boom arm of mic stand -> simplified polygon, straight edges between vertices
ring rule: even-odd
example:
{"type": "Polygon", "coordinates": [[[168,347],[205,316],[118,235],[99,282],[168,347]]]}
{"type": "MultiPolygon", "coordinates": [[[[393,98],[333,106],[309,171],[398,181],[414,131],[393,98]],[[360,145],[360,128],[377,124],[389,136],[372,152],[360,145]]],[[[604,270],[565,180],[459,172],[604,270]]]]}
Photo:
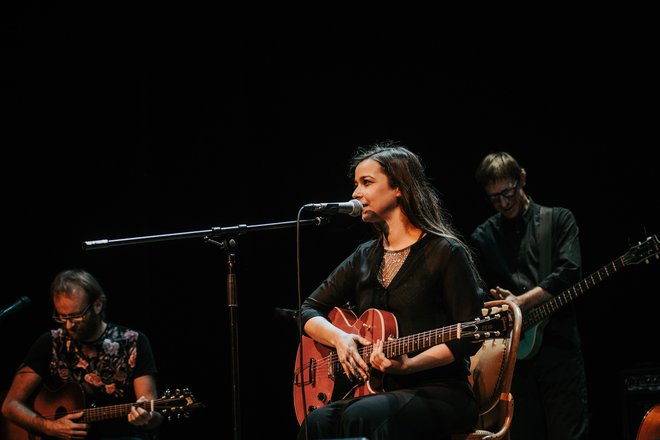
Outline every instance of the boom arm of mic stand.
{"type": "Polygon", "coordinates": [[[237,235],[243,235],[251,231],[288,228],[300,225],[314,225],[319,226],[327,224],[329,220],[325,217],[318,217],[311,219],[249,226],[244,224],[228,227],[215,227],[205,230],[117,239],[104,239],[83,242],[83,250],[89,250],[144,243],[203,237],[205,242],[219,245],[228,253],[227,298],[230,317],[232,374],[232,386],[234,418],[233,435],[234,440],[240,440],[241,436],[240,423],[239,365],[238,350],[238,329],[237,310],[238,306],[236,277],[235,270],[235,253],[231,250],[236,247],[235,240],[231,239],[227,242],[220,243],[210,238],[232,234],[237,235]]]}
{"type": "MultiPolygon", "coordinates": [[[[83,242],[82,246],[83,250],[92,250],[120,246],[130,245],[153,242],[167,241],[203,237],[216,237],[230,234],[243,235],[251,231],[274,229],[282,229],[296,226],[297,221],[285,221],[287,222],[272,223],[257,225],[247,225],[243,224],[235,226],[225,227],[213,227],[209,229],[185,232],[134,237],[118,239],[103,239],[87,241],[83,242]]],[[[300,220],[300,225],[310,225],[321,226],[329,223],[328,217],[317,217],[313,219],[300,220]]]]}

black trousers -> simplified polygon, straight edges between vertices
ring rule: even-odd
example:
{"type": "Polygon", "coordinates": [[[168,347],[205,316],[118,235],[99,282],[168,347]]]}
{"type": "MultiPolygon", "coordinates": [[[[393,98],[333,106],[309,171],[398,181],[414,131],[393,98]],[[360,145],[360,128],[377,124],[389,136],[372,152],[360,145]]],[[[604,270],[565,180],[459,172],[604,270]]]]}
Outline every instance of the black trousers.
{"type": "Polygon", "coordinates": [[[579,349],[568,349],[549,346],[542,346],[538,354],[530,359],[517,361],[515,368],[512,389],[514,401],[514,415],[511,427],[511,440],[584,440],[588,438],[589,416],[587,402],[587,388],[582,354],[579,349]]]}
{"type": "Polygon", "coordinates": [[[325,439],[353,437],[365,437],[371,440],[389,439],[422,440],[428,439],[437,440],[449,438],[451,433],[460,431],[469,432],[477,425],[478,409],[473,393],[463,384],[442,384],[417,388],[392,391],[351,399],[337,401],[312,411],[305,420],[298,434],[297,440],[325,439]]]}

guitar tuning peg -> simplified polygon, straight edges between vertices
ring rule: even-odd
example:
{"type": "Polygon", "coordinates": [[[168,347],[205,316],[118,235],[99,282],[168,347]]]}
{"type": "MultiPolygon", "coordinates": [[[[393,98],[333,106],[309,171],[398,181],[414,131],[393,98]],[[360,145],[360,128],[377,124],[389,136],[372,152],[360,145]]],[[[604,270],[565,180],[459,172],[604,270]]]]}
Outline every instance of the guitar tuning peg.
{"type": "Polygon", "coordinates": [[[507,304],[503,304],[502,307],[502,311],[507,311],[509,309],[509,305],[507,304]]]}
{"type": "Polygon", "coordinates": [[[481,311],[483,316],[484,316],[488,315],[489,309],[485,308],[482,308],[481,311]]]}

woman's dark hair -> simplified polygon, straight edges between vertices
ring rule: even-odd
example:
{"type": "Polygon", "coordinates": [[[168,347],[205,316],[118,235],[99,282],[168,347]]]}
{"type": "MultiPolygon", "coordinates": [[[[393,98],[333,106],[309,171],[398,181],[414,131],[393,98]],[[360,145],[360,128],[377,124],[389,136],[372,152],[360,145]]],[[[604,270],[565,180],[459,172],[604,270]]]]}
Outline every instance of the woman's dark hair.
{"type": "MultiPolygon", "coordinates": [[[[359,147],[353,155],[349,163],[349,177],[353,180],[355,169],[359,163],[367,159],[371,159],[379,163],[383,171],[388,176],[390,187],[399,189],[402,195],[399,201],[403,211],[413,225],[428,233],[450,236],[458,240],[459,235],[451,225],[442,208],[442,204],[436,189],[430,182],[425,173],[425,167],[420,157],[405,146],[401,145],[394,141],[382,141],[366,147],[359,147]]],[[[380,233],[380,225],[374,224],[380,233]]]]}
{"type": "MultiPolygon", "coordinates": [[[[444,211],[437,190],[430,182],[426,174],[424,165],[420,157],[409,149],[397,142],[388,140],[357,149],[349,162],[349,178],[353,180],[356,167],[364,160],[371,159],[379,163],[383,171],[388,176],[390,187],[399,189],[402,195],[399,200],[401,208],[412,224],[425,232],[452,238],[461,244],[466,252],[473,270],[483,287],[483,282],[474,262],[473,252],[461,238],[458,232],[454,229],[444,211]]],[[[373,224],[381,240],[383,235],[382,225],[373,224]]]]}

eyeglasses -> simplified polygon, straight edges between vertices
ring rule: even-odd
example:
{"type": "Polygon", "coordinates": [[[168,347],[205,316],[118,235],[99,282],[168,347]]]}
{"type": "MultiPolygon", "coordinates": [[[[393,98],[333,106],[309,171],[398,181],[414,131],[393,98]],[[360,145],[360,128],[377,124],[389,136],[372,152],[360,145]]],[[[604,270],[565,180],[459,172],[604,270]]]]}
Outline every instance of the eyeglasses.
{"type": "Polygon", "coordinates": [[[54,321],[60,324],[63,324],[69,321],[73,323],[78,323],[83,321],[85,316],[90,309],[93,303],[90,303],[81,313],[73,315],[65,316],[60,315],[54,312],[52,317],[54,321]]]}
{"type": "Polygon", "coordinates": [[[500,192],[493,194],[486,194],[486,198],[490,203],[494,204],[498,202],[501,197],[508,199],[512,198],[515,194],[520,184],[520,180],[518,179],[513,187],[508,188],[500,192]]]}

